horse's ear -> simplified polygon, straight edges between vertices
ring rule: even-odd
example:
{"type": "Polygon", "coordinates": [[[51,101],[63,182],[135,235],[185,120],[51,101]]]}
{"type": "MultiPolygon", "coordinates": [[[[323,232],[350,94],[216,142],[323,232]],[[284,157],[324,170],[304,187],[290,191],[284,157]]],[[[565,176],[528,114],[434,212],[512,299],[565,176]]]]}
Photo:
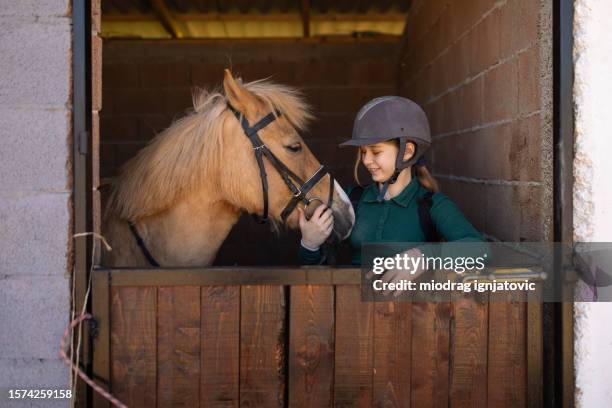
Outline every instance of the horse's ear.
{"type": "Polygon", "coordinates": [[[255,99],[253,95],[236,81],[229,69],[224,69],[224,79],[223,84],[226,96],[229,102],[234,108],[243,113],[247,112],[255,108],[255,99]]]}

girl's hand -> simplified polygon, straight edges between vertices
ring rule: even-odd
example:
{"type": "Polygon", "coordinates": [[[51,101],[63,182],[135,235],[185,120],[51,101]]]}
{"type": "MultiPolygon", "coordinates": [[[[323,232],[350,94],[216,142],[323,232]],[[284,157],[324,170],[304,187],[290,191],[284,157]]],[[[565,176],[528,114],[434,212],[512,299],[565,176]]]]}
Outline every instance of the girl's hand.
{"type": "Polygon", "coordinates": [[[303,244],[310,249],[316,250],[320,245],[324,243],[331,233],[333,229],[333,222],[334,222],[332,210],[325,205],[321,205],[316,208],[310,220],[307,220],[305,216],[304,211],[301,207],[298,207],[299,219],[299,226],[301,231],[303,244]]]}
{"type": "MultiPolygon", "coordinates": [[[[412,281],[426,271],[419,263],[417,270],[396,269],[396,268],[385,270],[383,274],[380,276],[380,280],[385,283],[398,283],[403,280],[412,281]]],[[[417,248],[413,248],[401,253],[402,257],[405,253],[409,258],[422,258],[422,252],[417,248]]],[[[396,298],[403,294],[404,290],[386,290],[382,292],[384,296],[388,296],[392,294],[396,298]]],[[[375,275],[371,270],[366,277],[371,280],[375,275]]]]}

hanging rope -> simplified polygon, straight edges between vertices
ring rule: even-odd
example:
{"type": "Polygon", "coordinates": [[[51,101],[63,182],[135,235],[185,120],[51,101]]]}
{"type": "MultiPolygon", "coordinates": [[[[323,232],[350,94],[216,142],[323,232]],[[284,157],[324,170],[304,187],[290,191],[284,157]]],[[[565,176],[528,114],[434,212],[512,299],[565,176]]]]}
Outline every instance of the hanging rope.
{"type": "MultiPolygon", "coordinates": [[[[91,278],[93,271],[95,256],[95,244],[92,249],[91,264],[89,278],[83,304],[79,315],[75,316],[76,306],[73,306],[71,312],[72,321],[66,328],[60,343],[60,355],[65,362],[71,367],[72,403],[73,407],[76,400],[76,380],[73,378],[74,372],[96,391],[115,406],[122,408],[128,407],[98,385],[91,379],[79,368],[79,364],[81,341],[81,329],[78,332],[76,349],[70,346],[70,356],[67,355],[66,346],[68,338],[73,339],[74,328],[79,325],[82,321],[91,319],[93,316],[85,311],[91,288],[91,278]],[[73,362],[76,354],[76,364],[73,362]]],[[[73,238],[82,237],[91,235],[100,240],[108,251],[112,251],[111,247],[103,236],[94,232],[84,232],[84,233],[73,234],[73,238]]],[[[72,298],[74,302],[75,296],[75,280],[73,276],[72,298]]]]}
{"type": "Polygon", "coordinates": [[[93,315],[86,313],[88,314],[83,314],[72,320],[69,326],[65,330],[61,340],[60,349],[60,354],[62,358],[72,369],[75,372],[88,384],[96,391],[113,404],[114,406],[122,408],[127,408],[127,406],[106,391],[87,376],[78,366],[73,363],[66,353],[66,344],[72,330],[83,321],[91,319],[93,315]]]}

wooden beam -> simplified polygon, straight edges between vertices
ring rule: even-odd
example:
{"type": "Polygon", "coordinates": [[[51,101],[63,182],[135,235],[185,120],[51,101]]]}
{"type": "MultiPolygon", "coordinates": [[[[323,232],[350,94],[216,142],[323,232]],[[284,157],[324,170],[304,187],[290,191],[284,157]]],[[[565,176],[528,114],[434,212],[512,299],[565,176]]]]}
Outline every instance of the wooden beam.
{"type": "Polygon", "coordinates": [[[161,23],[167,31],[171,34],[173,38],[184,38],[185,36],[183,32],[174,19],[172,15],[163,0],[149,0],[150,3],[154,11],[161,23]]]}
{"type": "MultiPolygon", "coordinates": [[[[361,284],[361,269],[352,267],[306,266],[298,267],[225,266],[219,267],[140,268],[98,268],[93,273],[110,273],[111,286],[201,285],[331,285],[340,285],[361,284]]],[[[490,280],[493,275],[499,280],[518,280],[528,279],[537,280],[537,275],[542,271],[538,268],[495,267],[487,270],[483,277],[490,280]]],[[[476,275],[470,276],[466,275],[464,281],[473,280],[476,275]]]]}
{"type": "Polygon", "coordinates": [[[303,37],[307,38],[310,37],[310,4],[309,0],[301,0],[301,11],[303,30],[303,37]]]}
{"type": "Polygon", "coordinates": [[[110,272],[112,286],[151,286],[194,285],[198,286],[207,285],[296,285],[313,284],[322,285],[359,284],[361,280],[361,270],[356,268],[335,268],[315,266],[311,267],[218,267],[196,268],[169,268],[137,269],[133,268],[99,269],[100,273],[110,272]]]}

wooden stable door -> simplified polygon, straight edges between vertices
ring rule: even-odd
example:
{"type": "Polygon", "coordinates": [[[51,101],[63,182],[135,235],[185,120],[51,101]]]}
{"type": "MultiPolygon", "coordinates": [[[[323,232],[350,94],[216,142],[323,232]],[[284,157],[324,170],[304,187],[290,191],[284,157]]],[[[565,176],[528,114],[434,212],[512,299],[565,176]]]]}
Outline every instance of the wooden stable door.
{"type": "MultiPolygon", "coordinates": [[[[330,406],[343,407],[505,407],[541,406],[542,390],[541,305],[537,303],[501,302],[481,297],[459,296],[451,302],[426,303],[394,302],[361,302],[358,270],[309,268],[281,269],[250,268],[246,269],[211,268],[198,270],[99,270],[94,272],[93,312],[100,325],[94,343],[94,369],[97,380],[108,384],[112,394],[131,407],[325,407],[330,406]]],[[[96,394],[94,407],[110,406],[96,394]]]]}

